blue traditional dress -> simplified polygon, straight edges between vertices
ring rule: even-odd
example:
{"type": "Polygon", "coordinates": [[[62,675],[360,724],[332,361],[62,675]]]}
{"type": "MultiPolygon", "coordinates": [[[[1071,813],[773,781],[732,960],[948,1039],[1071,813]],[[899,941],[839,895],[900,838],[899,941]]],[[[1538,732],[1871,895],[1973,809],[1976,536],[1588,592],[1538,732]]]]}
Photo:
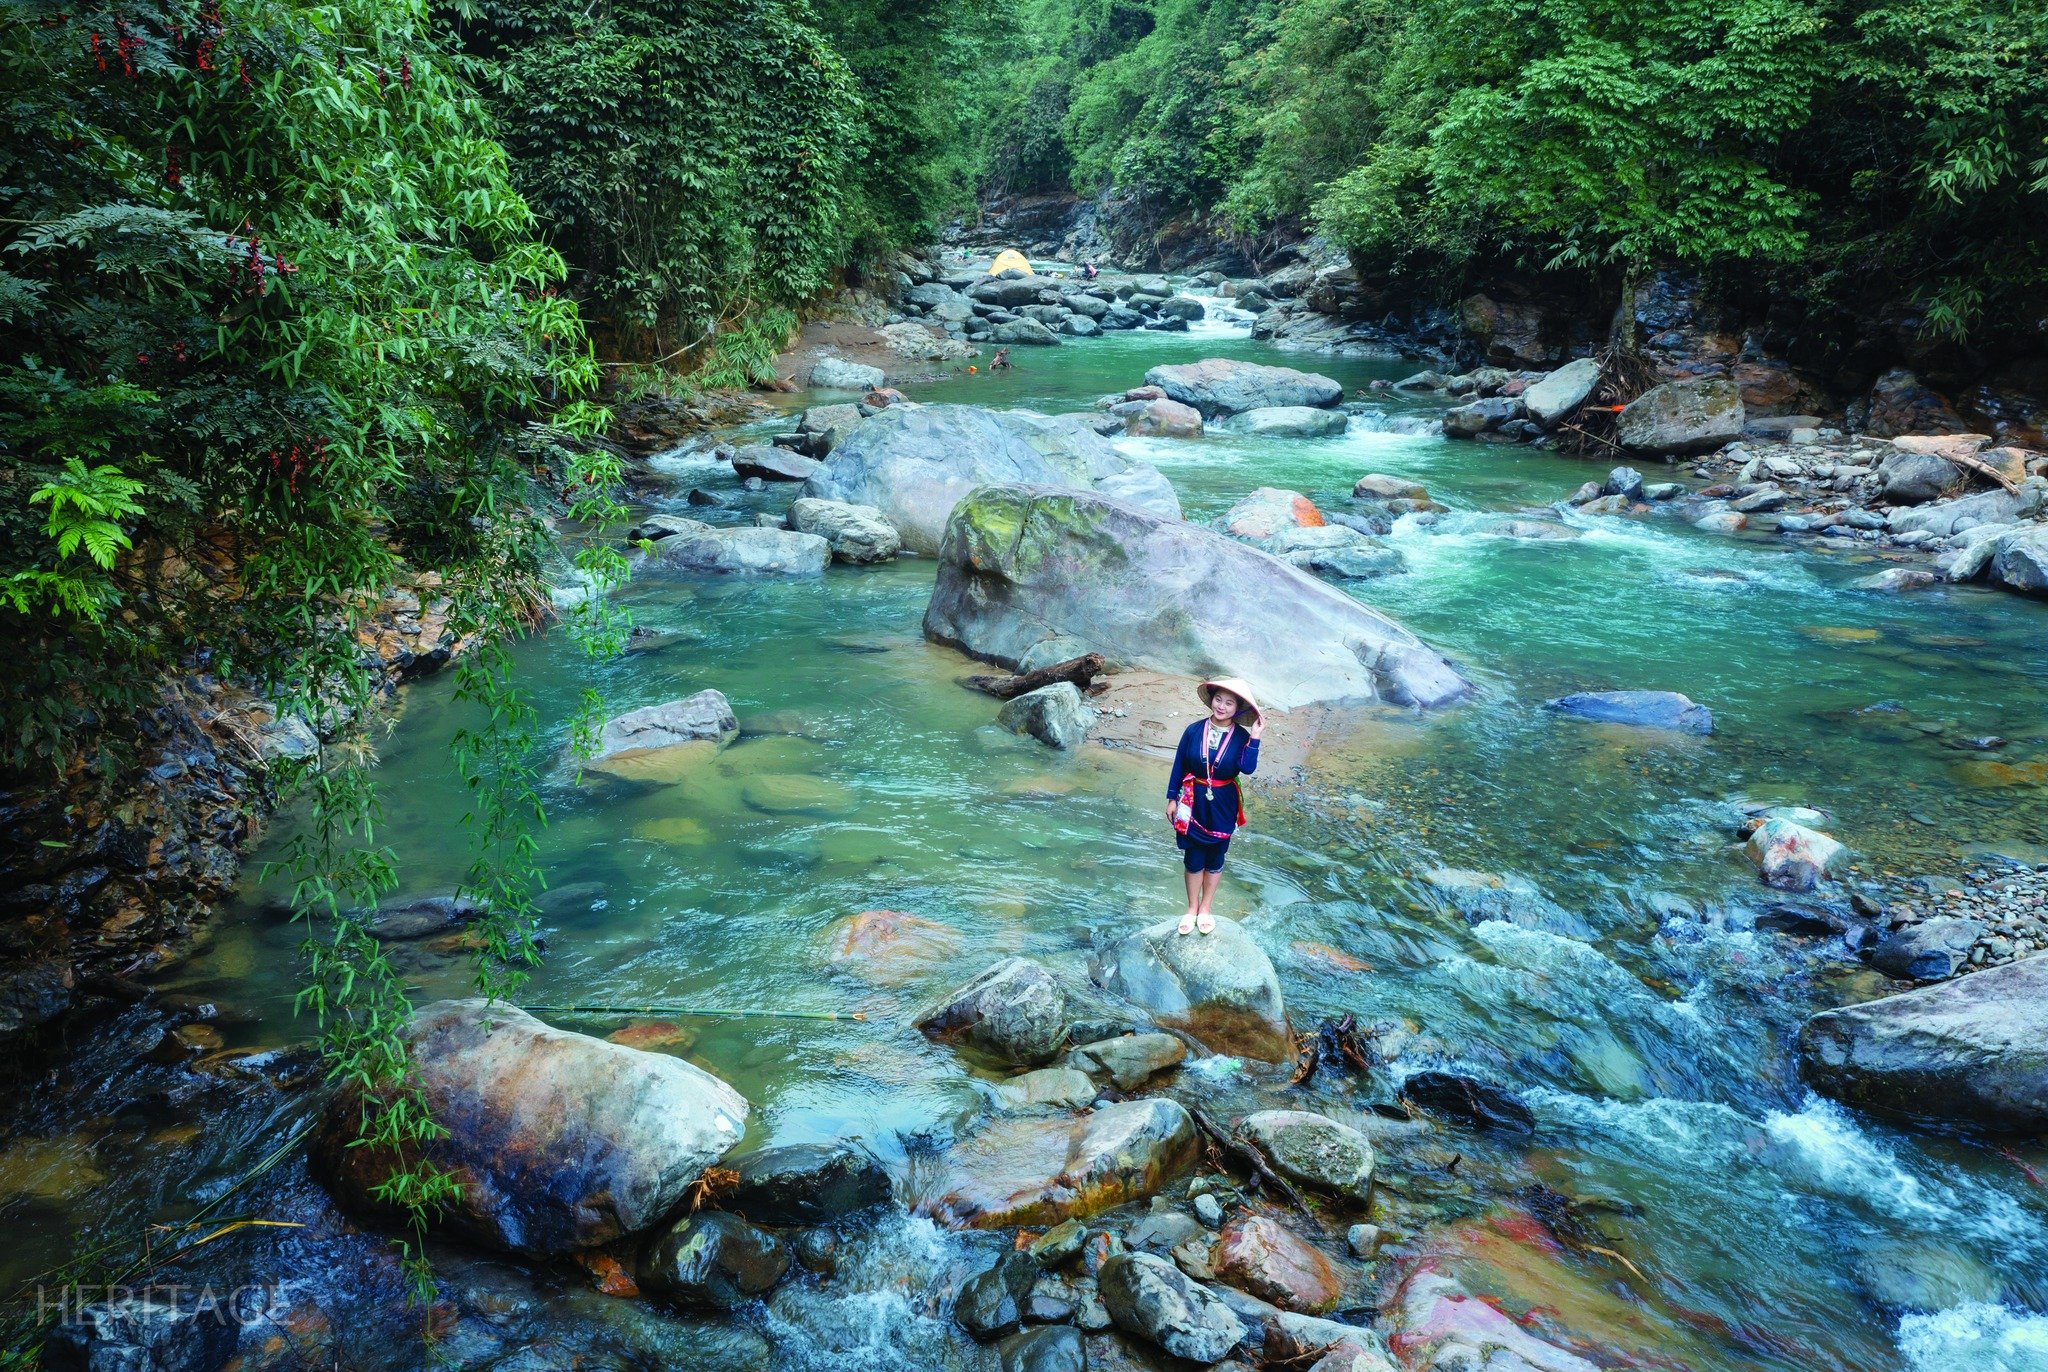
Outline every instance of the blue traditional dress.
{"type": "Polygon", "coordinates": [[[1184,867],[1190,872],[1221,870],[1230,838],[1243,818],[1237,777],[1256,773],[1260,742],[1233,723],[1218,744],[1207,720],[1197,720],[1185,730],[1176,753],[1167,791],[1168,800],[1178,800],[1185,780],[1193,777],[1192,812],[1187,832],[1177,835],[1176,844],[1184,853],[1184,867]]]}

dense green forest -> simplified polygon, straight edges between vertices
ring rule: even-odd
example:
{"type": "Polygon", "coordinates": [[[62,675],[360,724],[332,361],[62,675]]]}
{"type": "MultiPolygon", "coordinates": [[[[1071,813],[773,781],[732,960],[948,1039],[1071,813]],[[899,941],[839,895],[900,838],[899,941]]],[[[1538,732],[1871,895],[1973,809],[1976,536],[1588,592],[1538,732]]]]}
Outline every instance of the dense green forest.
{"type": "Polygon", "coordinates": [[[1003,25],[966,100],[984,186],[1013,191],[1117,187],[1169,211],[1218,212],[1241,234],[1282,226],[1325,233],[1369,272],[1425,273],[1496,264],[1617,274],[1663,262],[1742,270],[1820,306],[1900,303],[1921,311],[1931,333],[1959,337],[2004,323],[2000,312],[2048,288],[2048,248],[2038,227],[2048,185],[2048,9],[2015,0],[1747,0],[1721,5],[1675,0],[1590,4],[1577,0],[1158,0],[1032,0],[1003,25]]]}

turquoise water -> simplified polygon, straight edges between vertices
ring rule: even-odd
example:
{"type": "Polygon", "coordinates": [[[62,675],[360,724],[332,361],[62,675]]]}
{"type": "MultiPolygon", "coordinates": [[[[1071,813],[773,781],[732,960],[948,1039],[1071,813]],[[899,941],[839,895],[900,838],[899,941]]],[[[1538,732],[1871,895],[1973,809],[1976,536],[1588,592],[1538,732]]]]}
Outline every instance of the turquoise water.
{"type": "MultiPolygon", "coordinates": [[[[1845,589],[1868,566],[1853,552],[1704,535],[1673,523],[1560,516],[1579,537],[1538,543],[1489,535],[1510,514],[1560,498],[1599,470],[1572,459],[1388,430],[1433,408],[1376,392],[1347,435],[1331,440],[1125,440],[1173,479],[1191,518],[1209,518],[1256,485],[1292,487],[1337,510],[1367,471],[1421,479],[1451,514],[1395,530],[1407,573],[1349,587],[1451,655],[1482,688],[1473,702],[1426,717],[1379,709],[1307,774],[1258,792],[1218,901],[1275,957],[1298,1026],[1349,1010],[1408,1039],[1413,1059],[1453,1061],[1524,1090],[1542,1125],[1527,1149],[1443,1136],[1391,1161],[1420,1195],[1453,1150],[1472,1158],[1455,1198],[1395,1206],[1418,1251],[1441,1251],[1516,1311],[1534,1306],[1622,1362],[1707,1369],[2048,1367],[2048,1197],[2021,1165],[2048,1166],[2048,1152],[1897,1132],[1806,1096],[1792,1068],[1791,1037],[1809,1010],[1882,989],[1827,947],[1749,928],[1766,899],[1725,823],[1732,800],[1795,801],[1824,809],[1866,876],[1948,870],[1992,852],[2047,861],[2048,607],[1969,588],[1885,598],[1845,589]],[[1535,1181],[1616,1207],[1604,1231],[1635,1271],[1598,1257],[1534,1258],[1487,1218],[1535,1181]],[[1570,689],[1679,689],[1715,710],[1713,738],[1664,740],[1551,718],[1540,703],[1570,689]],[[1440,864],[1521,876],[1548,899],[1520,921],[1466,919],[1418,878],[1440,864]],[[1916,1311],[1898,1301],[1899,1271],[1950,1276],[1916,1311]],[[2011,740],[1991,764],[1951,742],[1993,732],[2011,740]]],[[[620,597],[665,646],[593,668],[557,635],[521,648],[520,674],[556,734],[589,683],[615,712],[715,686],[741,714],[741,742],[659,785],[550,774],[548,958],[527,999],[865,1012],[866,1022],[687,1021],[665,1045],[732,1081],[755,1105],[750,1142],[859,1136],[904,1171],[923,1143],[948,1139],[984,1109],[984,1084],[904,1024],[913,1006],[1007,952],[1075,960],[1091,938],[1178,911],[1180,879],[1158,821],[1162,763],[1096,747],[1065,757],[993,728],[994,703],[954,684],[975,665],[920,638],[932,563],[908,560],[797,583],[709,584],[641,577],[620,597]],[[941,926],[906,963],[837,955],[842,919],[872,908],[904,911],[941,926]]],[[[1073,411],[1166,361],[1232,355],[1306,366],[1356,387],[1412,369],[1394,360],[1286,355],[1215,328],[1200,335],[1136,333],[1018,354],[1017,371],[905,384],[912,398],[1073,411]]],[[[379,772],[390,841],[414,894],[451,890],[468,864],[446,744],[465,719],[445,680],[413,686],[379,772]]],[[[880,1238],[841,1296],[774,1310],[779,1348],[828,1330],[841,1365],[904,1366],[944,1330],[909,1308],[860,1303],[950,1242],[917,1223],[880,1238]]],[[[176,983],[237,1007],[231,1043],[286,1041],[297,936],[252,891],[176,983]]],[[[37,1252],[57,1248],[93,1209],[142,1214],[164,1192],[141,1132],[113,1129],[80,1143],[102,1182],[0,1203],[37,1252]]],[[[721,520],[782,508],[790,491],[740,492],[720,465],[684,451],[654,465],[730,499],[721,520]]],[[[401,953],[422,998],[461,991],[466,971],[453,954],[416,946],[401,953]]]]}

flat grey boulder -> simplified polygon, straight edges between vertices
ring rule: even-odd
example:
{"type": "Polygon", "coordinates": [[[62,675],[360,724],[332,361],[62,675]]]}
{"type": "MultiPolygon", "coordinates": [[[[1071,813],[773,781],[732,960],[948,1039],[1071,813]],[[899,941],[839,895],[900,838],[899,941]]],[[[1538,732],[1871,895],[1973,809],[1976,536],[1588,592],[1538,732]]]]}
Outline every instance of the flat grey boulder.
{"type": "Polygon", "coordinates": [[[890,561],[902,550],[902,540],[896,530],[875,507],[821,499],[805,496],[794,501],[787,515],[788,526],[794,530],[824,538],[830,546],[832,557],[837,561],[853,564],[868,564],[890,561]]]}
{"type": "Polygon", "coordinates": [[[804,411],[799,421],[797,432],[810,439],[812,456],[823,457],[863,419],[859,406],[850,402],[828,405],[814,406],[804,411]]]}
{"type": "Polygon", "coordinates": [[[1346,432],[1350,417],[1340,410],[1315,408],[1310,406],[1291,405],[1259,408],[1232,415],[1218,424],[1219,431],[1234,435],[1281,438],[1318,438],[1340,436],[1346,432]]]}
{"type": "Polygon", "coordinates": [[[961,405],[892,406],[867,420],[842,442],[805,485],[804,495],[874,507],[898,530],[909,550],[926,555],[937,553],[954,507],[976,487],[1007,482],[1087,490],[1120,499],[1169,521],[1180,519],[1180,504],[1168,480],[1152,465],[1120,453],[1104,438],[1074,424],[1026,411],[996,411],[961,405]]]}
{"type": "Polygon", "coordinates": [[[1135,1090],[1156,1074],[1174,1068],[1186,1058],[1187,1048],[1179,1038],[1170,1034],[1153,1032],[1123,1035],[1083,1045],[1070,1050],[1065,1061],[1075,1069],[1111,1081],[1122,1091],[1135,1090]]]}
{"type": "Polygon", "coordinates": [[[1584,403],[1598,381],[1601,369],[1598,360],[1591,358],[1580,358],[1550,373],[1530,386],[1521,397],[1528,417],[1545,428],[1550,428],[1584,403]]]}
{"type": "Polygon", "coordinates": [[[1446,412],[1442,420],[1443,432],[1448,437],[1469,439],[1498,429],[1505,424],[1523,417],[1525,403],[1518,397],[1497,396],[1477,400],[1446,412]]]}
{"type": "Polygon", "coordinates": [[[1013,733],[1025,734],[1050,747],[1065,750],[1076,748],[1084,741],[1095,714],[1085,703],[1079,690],[1073,683],[1062,681],[1022,694],[1004,703],[997,715],[997,724],[1013,733]]]}
{"type": "Polygon", "coordinates": [[[990,334],[991,341],[1001,345],[1056,346],[1061,341],[1051,327],[1037,320],[1028,318],[1019,318],[995,325],[990,334]]]}
{"type": "Polygon", "coordinates": [[[1021,485],[979,487],[955,509],[940,552],[940,569],[923,626],[928,637],[1014,669],[1042,641],[1061,637],[1086,644],[1114,661],[1185,676],[1236,675],[1246,679],[1266,706],[1284,709],[1321,701],[1374,701],[1435,706],[1464,695],[1471,687],[1449,664],[1398,623],[1271,555],[1220,534],[1098,495],[1021,485]]]}
{"type": "MultiPolygon", "coordinates": [[[[446,1221],[473,1239],[516,1253],[545,1257],[600,1246],[649,1228],[675,1208],[704,1168],[723,1157],[743,1136],[749,1106],[730,1086],[681,1059],[554,1028],[511,1006],[472,999],[433,1003],[417,1011],[402,1033],[414,1066],[414,1082],[433,1118],[449,1132],[419,1149],[419,1156],[455,1175],[461,1188],[446,1221]]],[[[395,1159],[387,1149],[353,1146],[365,1101],[353,1086],[330,1102],[314,1145],[316,1164],[338,1198],[357,1209],[381,1212],[374,1192],[394,1171],[395,1159]]]]}
{"type": "Polygon", "coordinates": [[[1727,379],[1703,379],[1664,383],[1631,401],[1618,416],[1616,431],[1620,443],[1631,451],[1656,454],[1680,454],[1710,451],[1742,436],[1745,411],[1739,387],[1727,379]]]}
{"type": "Polygon", "coordinates": [[[764,481],[801,482],[815,473],[819,465],[818,460],[784,448],[755,444],[737,449],[731,460],[735,475],[743,479],[758,478],[764,481]]]}
{"type": "Polygon", "coordinates": [[[1817,1014],[1808,1020],[1800,1033],[1800,1073],[1816,1090],[1851,1105],[1883,1114],[2029,1134],[2048,1130],[2048,957],[2033,957],[1876,1001],[1817,1014]]]}
{"type": "Polygon", "coordinates": [[[1288,1025],[1280,985],[1272,962],[1236,921],[1218,916],[1213,934],[1179,936],[1175,919],[1161,921],[1128,936],[1116,945],[1103,970],[1111,988],[1151,1012],[1164,1024],[1187,1031],[1215,1051],[1241,1053],[1277,1062],[1288,1051],[1288,1025]]]}
{"type": "Polygon", "coordinates": [[[666,514],[655,514],[642,519],[627,530],[626,539],[629,543],[652,542],[679,535],[702,532],[713,527],[701,521],[682,516],[666,514]]]}
{"type": "Polygon", "coordinates": [[[668,537],[655,544],[649,561],[662,570],[705,575],[768,576],[811,576],[821,574],[832,557],[829,541],[816,535],[769,527],[749,526],[707,528],[700,531],[668,537]]]}
{"type": "Polygon", "coordinates": [[[1357,1129],[1315,1113],[1291,1110],[1268,1110],[1248,1115],[1238,1127],[1266,1153],[1276,1171],[1298,1184],[1348,1201],[1362,1208],[1368,1205],[1376,1160],[1370,1141],[1357,1129]]]}
{"type": "Polygon", "coordinates": [[[1620,723],[1705,736],[1714,732],[1711,710],[1676,692],[1633,690],[1576,693],[1547,701],[1545,708],[1554,712],[1594,721],[1620,723]]]}
{"type": "Polygon", "coordinates": [[[885,385],[886,376],[881,368],[855,363],[836,357],[825,357],[815,363],[809,374],[809,384],[815,388],[859,391],[865,392],[885,385]]]}
{"type": "Polygon", "coordinates": [[[1286,528],[1255,544],[1293,566],[1318,575],[1339,580],[1365,579],[1403,571],[1406,564],[1400,552],[1373,536],[1342,524],[1286,528]]]}
{"type": "Polygon", "coordinates": [[[1358,478],[1351,493],[1354,500],[1388,501],[1402,499],[1427,503],[1430,498],[1426,486],[1412,479],[1378,474],[1369,474],[1358,478]]]}
{"type": "Polygon", "coordinates": [[[1044,967],[1027,959],[1012,957],[1003,959],[913,1016],[914,1027],[935,1038],[954,1040],[989,1060],[1007,1065],[1036,1066],[1050,1061],[1065,1045],[1069,1004],[1063,986],[1044,967]]]}
{"type": "Polygon", "coordinates": [[[1247,1328],[1227,1304],[1182,1273],[1173,1263],[1149,1253],[1125,1252],[1109,1259],[1098,1275],[1099,1295],[1117,1327],[1150,1343],[1173,1356],[1206,1365],[1222,1361],[1245,1337],[1247,1328]]]}
{"type": "Polygon", "coordinates": [[[1342,401],[1343,387],[1332,378],[1291,369],[1224,359],[1208,359],[1194,363],[1161,365],[1147,371],[1144,381],[1163,390],[1170,399],[1192,406],[1208,419],[1264,408],[1302,406],[1330,409],[1342,401]]]}
{"type": "Polygon", "coordinates": [[[691,696],[630,711],[607,721],[600,732],[597,755],[588,765],[599,768],[624,754],[635,754],[693,744],[708,744],[722,748],[740,733],[736,715],[725,695],[710,688],[691,696]]]}

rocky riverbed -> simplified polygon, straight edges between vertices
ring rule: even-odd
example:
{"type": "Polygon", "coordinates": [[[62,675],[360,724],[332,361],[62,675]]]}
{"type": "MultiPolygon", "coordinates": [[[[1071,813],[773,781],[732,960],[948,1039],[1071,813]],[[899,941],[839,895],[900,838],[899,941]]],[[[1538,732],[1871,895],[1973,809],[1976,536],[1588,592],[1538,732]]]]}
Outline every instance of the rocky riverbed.
{"type": "MultiPolygon", "coordinates": [[[[413,883],[380,919],[423,1002],[416,1042],[471,1192],[436,1253],[436,1299],[410,1313],[372,1195],[378,1160],[340,1149],[351,1114],[288,1045],[291,940],[254,890],[187,967],[16,1104],[0,1202],[31,1237],[17,1275],[83,1214],[101,1238],[164,1214],[193,1178],[209,1197],[308,1125],[320,1142],[238,1194],[238,1207],[304,1228],[224,1237],[191,1271],[259,1291],[226,1343],[189,1309],[81,1324],[83,1345],[172,1367],[409,1366],[424,1319],[455,1366],[1153,1367],[1168,1361],[1297,1367],[1952,1367],[2034,1327],[2038,1145],[1942,1130],[2009,1119],[2033,1059],[2000,1039],[1998,970],[1889,995],[2000,937],[2029,952],[2034,876],[1965,847],[2027,854],[2041,735],[1971,709],[1974,682],[1999,682],[2001,710],[2036,688],[1989,649],[2036,630],[2029,601],[1984,595],[1948,616],[1786,568],[1823,544],[1790,533],[1764,551],[1661,517],[1742,474],[1721,449],[1686,456],[1664,501],[1622,472],[1585,505],[1547,503],[1590,469],[1528,442],[1457,442],[1420,432],[1467,397],[1393,385],[1406,368],[1205,349],[1197,335],[1141,328],[1030,354],[1017,375],[903,383],[856,373],[810,407],[636,463],[649,503],[632,535],[636,651],[599,675],[618,707],[601,767],[551,779],[549,952],[530,1002],[659,1008],[574,1014],[465,1008],[463,916],[446,836],[462,802],[429,765],[461,714],[426,693],[388,749],[390,823],[413,883]],[[1157,831],[1160,756],[1187,717],[1193,675],[1250,674],[1280,707],[1212,938],[1174,937],[1170,857],[1157,831]],[[1053,666],[1098,651],[1108,672],[998,701],[957,680],[1053,666]],[[1958,915],[1983,927],[1960,951],[1918,931],[1958,915]],[[1984,872],[1961,900],[1934,896],[1936,870],[1984,872]],[[1835,1038],[1802,1027],[1853,1001],[1860,1015],[1835,1038]],[[815,1012],[820,1020],[703,1016],[697,1010],[815,1012]],[[1946,1016],[1936,1062],[1913,1035],[1946,1016]]],[[[1785,432],[1814,506],[1831,501],[1854,440],[1785,432]]],[[[536,644],[529,666],[546,712],[577,698],[589,677],[536,644]]],[[[1738,433],[1745,467],[1779,440],[1738,433]]]]}

